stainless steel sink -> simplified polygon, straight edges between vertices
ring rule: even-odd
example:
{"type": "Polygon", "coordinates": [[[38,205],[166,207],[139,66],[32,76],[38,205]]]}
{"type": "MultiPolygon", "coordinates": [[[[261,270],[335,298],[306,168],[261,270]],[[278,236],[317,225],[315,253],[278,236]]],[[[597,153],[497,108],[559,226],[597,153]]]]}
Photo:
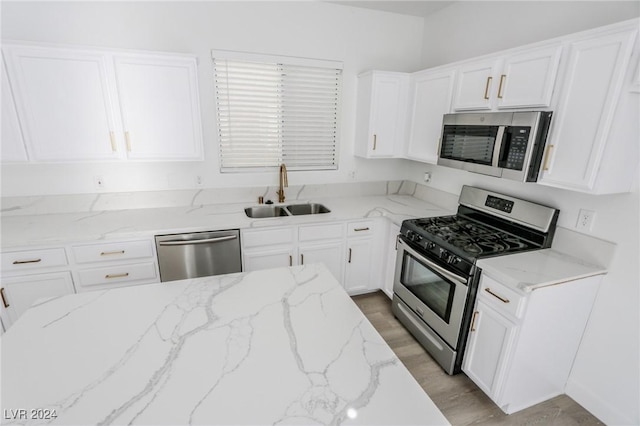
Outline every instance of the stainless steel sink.
{"type": "Polygon", "coordinates": [[[290,205],[286,206],[287,210],[293,215],[299,215],[318,214],[329,213],[330,211],[328,208],[321,204],[313,203],[303,204],[290,205]]]}
{"type": "Polygon", "coordinates": [[[245,213],[248,217],[253,218],[264,218],[275,217],[288,216],[291,214],[282,206],[270,206],[264,205],[260,206],[245,208],[245,213]]]}
{"type": "Polygon", "coordinates": [[[295,204],[283,206],[265,205],[245,208],[245,214],[251,218],[269,218],[296,215],[302,215],[317,214],[330,213],[330,209],[321,204],[315,203],[307,203],[305,204],[295,204]]]}

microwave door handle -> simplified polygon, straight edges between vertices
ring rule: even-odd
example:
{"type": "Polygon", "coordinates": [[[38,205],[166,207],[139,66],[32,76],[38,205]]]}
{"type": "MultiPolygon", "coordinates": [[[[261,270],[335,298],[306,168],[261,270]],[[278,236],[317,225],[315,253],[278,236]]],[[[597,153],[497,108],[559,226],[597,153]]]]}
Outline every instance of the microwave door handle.
{"type": "Polygon", "coordinates": [[[499,167],[500,155],[506,126],[499,126],[498,129],[494,146],[492,158],[492,167],[499,167]]]}

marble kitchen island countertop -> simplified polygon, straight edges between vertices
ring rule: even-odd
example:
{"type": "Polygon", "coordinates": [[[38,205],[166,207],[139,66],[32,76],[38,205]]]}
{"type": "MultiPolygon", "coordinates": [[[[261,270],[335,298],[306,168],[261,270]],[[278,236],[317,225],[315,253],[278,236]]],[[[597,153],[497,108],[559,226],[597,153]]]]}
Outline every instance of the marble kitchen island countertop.
{"type": "Polygon", "coordinates": [[[399,224],[405,219],[410,218],[453,214],[453,211],[408,195],[373,195],[375,196],[322,198],[310,200],[288,200],[283,204],[299,204],[311,202],[322,203],[330,209],[330,213],[322,214],[252,219],[245,216],[244,209],[256,204],[248,203],[237,203],[120,210],[110,210],[86,212],[20,215],[6,215],[2,217],[2,249],[27,246],[118,238],[150,237],[154,235],[271,226],[283,226],[327,221],[352,220],[384,216],[399,224]]]}
{"type": "Polygon", "coordinates": [[[601,275],[607,272],[607,267],[589,263],[577,257],[552,249],[544,249],[491,258],[479,259],[477,265],[483,270],[483,274],[487,274],[501,283],[524,292],[529,292],[539,288],[597,275],[601,275]]]}
{"type": "Polygon", "coordinates": [[[449,424],[445,418],[334,278],[322,265],[307,265],[68,295],[35,304],[2,337],[2,424],[209,424],[325,424],[402,425],[449,424]],[[33,419],[34,409],[53,410],[57,416],[53,421],[33,419]]]}

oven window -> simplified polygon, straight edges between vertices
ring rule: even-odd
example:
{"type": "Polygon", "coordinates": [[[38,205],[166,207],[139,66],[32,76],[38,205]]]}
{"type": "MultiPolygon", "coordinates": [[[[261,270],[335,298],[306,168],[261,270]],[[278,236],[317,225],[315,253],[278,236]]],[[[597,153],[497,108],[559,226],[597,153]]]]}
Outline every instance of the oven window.
{"type": "Polygon", "coordinates": [[[449,323],[449,321],[456,285],[433,272],[411,255],[405,253],[401,277],[401,281],[403,285],[424,303],[436,314],[446,322],[449,323]]]}

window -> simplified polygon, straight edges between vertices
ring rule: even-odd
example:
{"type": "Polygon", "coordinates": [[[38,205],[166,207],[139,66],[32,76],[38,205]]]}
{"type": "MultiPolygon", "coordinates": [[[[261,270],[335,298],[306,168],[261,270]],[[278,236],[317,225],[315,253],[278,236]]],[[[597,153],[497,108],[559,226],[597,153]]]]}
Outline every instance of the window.
{"type": "Polygon", "coordinates": [[[213,55],[214,63],[218,132],[220,144],[220,163],[222,172],[260,170],[276,167],[283,163],[291,170],[326,170],[337,169],[337,143],[342,64],[337,62],[214,51],[213,55]]]}

